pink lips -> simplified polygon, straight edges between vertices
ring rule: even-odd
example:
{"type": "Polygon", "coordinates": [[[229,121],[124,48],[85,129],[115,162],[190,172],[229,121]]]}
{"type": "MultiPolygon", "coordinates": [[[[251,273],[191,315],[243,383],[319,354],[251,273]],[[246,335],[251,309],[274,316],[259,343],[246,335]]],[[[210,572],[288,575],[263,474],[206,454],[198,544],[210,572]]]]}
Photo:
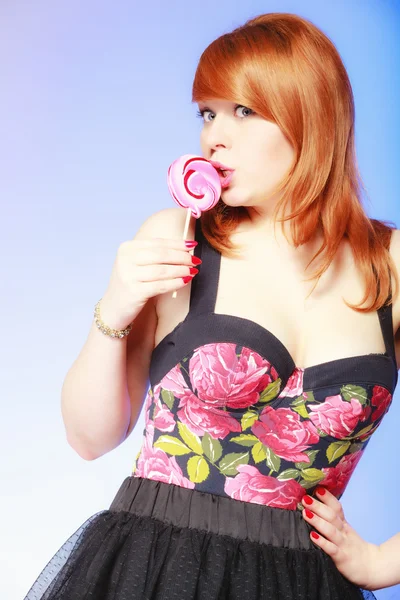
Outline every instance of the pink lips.
{"type": "Polygon", "coordinates": [[[224,177],[221,173],[219,173],[221,184],[221,188],[225,189],[226,188],[229,186],[233,177],[234,172],[230,172],[229,174],[224,177]]]}
{"type": "Polygon", "coordinates": [[[213,167],[217,170],[220,178],[222,188],[227,188],[230,184],[235,170],[230,168],[223,164],[217,161],[209,161],[213,167]],[[221,172],[222,171],[226,171],[227,173],[224,177],[221,172]]]}

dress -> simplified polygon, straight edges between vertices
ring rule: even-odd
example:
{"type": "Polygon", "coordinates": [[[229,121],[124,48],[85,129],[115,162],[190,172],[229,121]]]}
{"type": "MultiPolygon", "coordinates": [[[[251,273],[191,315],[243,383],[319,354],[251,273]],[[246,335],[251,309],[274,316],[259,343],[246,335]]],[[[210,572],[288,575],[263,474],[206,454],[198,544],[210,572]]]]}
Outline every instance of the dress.
{"type": "Polygon", "coordinates": [[[192,284],[189,315],[153,349],[149,375],[150,385],[144,406],[145,422],[143,442],[131,475],[125,478],[110,507],[90,517],[60,548],[30,589],[24,600],[351,600],[376,598],[373,593],[359,588],[343,577],[330,557],[310,540],[311,526],[302,518],[302,495],[312,494],[319,484],[340,498],[372,435],[390,407],[398,377],[392,328],[392,305],[383,307],[378,311],[386,352],[339,359],[302,369],[296,367],[286,347],[270,331],[247,319],[214,313],[221,255],[204,239],[199,218],[196,223],[196,255],[202,258],[202,265],[192,284]]]}

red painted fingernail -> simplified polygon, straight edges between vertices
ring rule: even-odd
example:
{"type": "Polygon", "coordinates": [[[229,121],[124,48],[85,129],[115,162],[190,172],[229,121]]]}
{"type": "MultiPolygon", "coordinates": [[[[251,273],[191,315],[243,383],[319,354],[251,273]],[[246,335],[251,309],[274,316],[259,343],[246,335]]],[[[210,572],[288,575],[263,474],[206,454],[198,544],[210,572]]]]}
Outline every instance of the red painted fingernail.
{"type": "Polygon", "coordinates": [[[318,488],[317,491],[318,494],[322,496],[324,495],[326,490],[323,488],[318,488]]]}
{"type": "Polygon", "coordinates": [[[182,279],[185,284],[189,282],[193,279],[194,276],[184,276],[186,277],[182,277],[182,279]]]}
{"type": "Polygon", "coordinates": [[[313,503],[313,499],[310,496],[306,495],[303,498],[304,502],[309,505],[311,505],[313,503]]]}
{"type": "Polygon", "coordinates": [[[198,273],[199,271],[198,269],[194,267],[190,267],[189,270],[190,274],[193,274],[194,275],[198,273]]]}
{"type": "Polygon", "coordinates": [[[317,540],[320,537],[316,532],[312,531],[311,534],[312,537],[317,540]]]}
{"type": "Polygon", "coordinates": [[[188,248],[195,248],[193,247],[197,246],[198,242],[196,241],[187,240],[186,242],[185,240],[185,246],[188,248]]]}
{"type": "Polygon", "coordinates": [[[201,264],[202,262],[203,261],[199,258],[195,256],[193,256],[192,259],[192,264],[197,265],[201,264]]]}
{"type": "Polygon", "coordinates": [[[308,518],[312,519],[314,515],[310,510],[306,509],[305,508],[305,513],[308,518]]]}

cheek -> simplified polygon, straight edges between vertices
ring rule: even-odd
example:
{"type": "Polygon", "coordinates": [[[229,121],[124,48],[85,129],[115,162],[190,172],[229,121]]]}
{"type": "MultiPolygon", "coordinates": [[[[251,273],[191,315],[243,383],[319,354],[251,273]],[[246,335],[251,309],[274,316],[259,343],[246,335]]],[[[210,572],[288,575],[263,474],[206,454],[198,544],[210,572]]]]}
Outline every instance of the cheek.
{"type": "Polygon", "coordinates": [[[273,150],[273,154],[277,163],[280,163],[286,168],[291,165],[294,159],[295,153],[293,148],[290,143],[284,135],[280,133],[275,140],[273,150]]]}
{"type": "Polygon", "coordinates": [[[280,179],[287,171],[293,163],[295,156],[294,150],[285,138],[281,135],[269,140],[267,144],[264,143],[258,154],[256,162],[257,166],[257,170],[262,178],[275,181],[280,179]]]}

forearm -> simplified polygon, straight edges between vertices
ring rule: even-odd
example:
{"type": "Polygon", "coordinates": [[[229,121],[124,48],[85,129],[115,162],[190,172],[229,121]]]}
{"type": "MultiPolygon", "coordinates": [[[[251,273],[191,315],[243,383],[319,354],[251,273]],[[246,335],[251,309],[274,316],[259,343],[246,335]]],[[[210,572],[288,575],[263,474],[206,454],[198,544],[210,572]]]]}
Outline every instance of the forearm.
{"type": "Polygon", "coordinates": [[[383,543],[377,546],[376,559],[373,565],[373,580],[369,589],[375,590],[396,585],[400,583],[400,532],[383,543]]]}
{"type": "Polygon", "coordinates": [[[93,321],[87,340],[78,357],[67,374],[62,387],[61,406],[68,442],[83,459],[92,460],[108,452],[117,446],[124,440],[130,417],[130,401],[127,387],[126,366],[126,350],[127,338],[115,339],[105,335],[98,329],[93,321]]]}

